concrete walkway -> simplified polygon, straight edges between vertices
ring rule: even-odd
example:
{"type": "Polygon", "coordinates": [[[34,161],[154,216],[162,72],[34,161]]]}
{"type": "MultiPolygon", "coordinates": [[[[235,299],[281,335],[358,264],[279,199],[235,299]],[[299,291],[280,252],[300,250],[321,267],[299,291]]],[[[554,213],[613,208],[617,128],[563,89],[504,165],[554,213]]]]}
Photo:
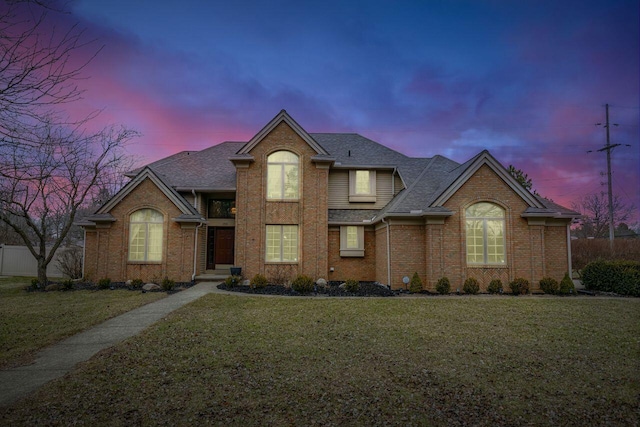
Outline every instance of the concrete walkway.
{"type": "Polygon", "coordinates": [[[155,302],[148,304],[116,317],[42,350],[36,357],[35,363],[11,369],[0,371],[0,406],[7,406],[37,389],[52,380],[61,377],[72,370],[79,363],[87,360],[100,351],[137,334],[173,311],[207,294],[215,291],[218,283],[204,282],[155,302]]]}

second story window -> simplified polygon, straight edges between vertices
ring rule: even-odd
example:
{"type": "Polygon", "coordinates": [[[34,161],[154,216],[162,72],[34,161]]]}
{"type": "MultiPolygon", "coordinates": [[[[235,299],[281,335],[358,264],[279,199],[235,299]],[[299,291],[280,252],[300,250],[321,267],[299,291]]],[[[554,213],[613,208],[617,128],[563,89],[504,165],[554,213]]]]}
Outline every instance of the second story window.
{"type": "Polygon", "coordinates": [[[297,155],[288,151],[277,151],[268,156],[267,163],[267,199],[278,200],[297,200],[299,197],[299,181],[298,177],[299,159],[297,155]]]}
{"type": "Polygon", "coordinates": [[[376,202],[376,172],[368,170],[349,170],[349,202],[376,202]]]}
{"type": "Polygon", "coordinates": [[[207,213],[208,211],[208,218],[235,218],[235,200],[217,199],[209,199],[207,213]]]}

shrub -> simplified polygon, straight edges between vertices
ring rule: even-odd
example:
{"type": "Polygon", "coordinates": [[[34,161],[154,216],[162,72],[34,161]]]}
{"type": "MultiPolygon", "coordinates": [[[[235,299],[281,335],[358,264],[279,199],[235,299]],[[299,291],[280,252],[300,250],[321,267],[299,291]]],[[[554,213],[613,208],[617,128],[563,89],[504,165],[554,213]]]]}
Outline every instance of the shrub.
{"type": "Polygon", "coordinates": [[[273,271],[272,269],[272,273],[268,281],[274,285],[286,286],[289,284],[292,275],[290,266],[277,265],[273,271]]]}
{"type": "Polygon", "coordinates": [[[582,270],[590,263],[599,260],[607,260],[611,261],[618,260],[636,261],[640,259],[640,239],[615,239],[613,243],[613,251],[611,243],[608,239],[578,239],[571,242],[572,265],[575,270],[582,270]]]}
{"type": "Polygon", "coordinates": [[[572,294],[575,293],[575,288],[572,280],[568,273],[565,273],[565,275],[561,281],[559,287],[558,293],[562,295],[572,294]]]}
{"type": "Polygon", "coordinates": [[[131,280],[131,287],[134,289],[140,289],[143,287],[144,283],[144,282],[142,279],[138,278],[131,280]]]}
{"type": "Polygon", "coordinates": [[[587,289],[592,290],[606,292],[614,292],[621,295],[640,296],[640,262],[634,261],[608,261],[600,260],[588,264],[582,271],[582,279],[583,283],[587,289]]]}
{"type": "Polygon", "coordinates": [[[232,288],[237,285],[240,281],[241,280],[241,276],[230,275],[232,276],[228,276],[225,280],[225,284],[227,288],[232,288]]]}
{"type": "Polygon", "coordinates": [[[82,271],[83,251],[81,247],[75,246],[69,246],[59,250],[56,262],[58,269],[65,275],[73,279],[78,279],[82,277],[82,271]]]}
{"type": "Polygon", "coordinates": [[[264,288],[267,286],[268,282],[265,276],[261,274],[257,273],[251,280],[250,283],[252,288],[260,289],[264,288]]]}
{"type": "Polygon", "coordinates": [[[503,287],[502,283],[500,279],[493,279],[489,284],[487,290],[490,294],[497,294],[502,292],[503,288],[503,287]]]}
{"type": "Polygon", "coordinates": [[[422,281],[419,276],[417,272],[414,272],[414,274],[410,282],[409,291],[412,293],[418,293],[422,291],[422,281]]]}
{"type": "Polygon", "coordinates": [[[109,278],[101,278],[103,279],[99,279],[97,284],[99,289],[107,289],[110,287],[111,283],[111,279],[109,278]]]}
{"type": "Polygon", "coordinates": [[[436,289],[438,293],[443,295],[445,294],[449,294],[450,290],[450,282],[448,278],[447,277],[443,277],[438,280],[438,281],[436,285],[436,289]]]}
{"type": "Polygon", "coordinates": [[[37,278],[33,278],[30,283],[30,287],[32,290],[36,290],[40,289],[40,284],[38,279],[37,278]]]}
{"type": "Polygon", "coordinates": [[[527,294],[529,291],[529,281],[523,278],[515,278],[512,282],[508,283],[513,295],[527,294]]]}
{"type": "Polygon", "coordinates": [[[67,279],[62,282],[62,288],[65,290],[72,290],[73,288],[73,280],[71,279],[67,279]]]}
{"type": "Polygon", "coordinates": [[[162,280],[161,284],[161,288],[165,291],[170,291],[174,289],[175,285],[175,281],[166,277],[162,280]]]}
{"type": "Polygon", "coordinates": [[[308,293],[314,290],[314,284],[313,280],[309,276],[303,275],[298,275],[292,282],[291,286],[294,291],[301,293],[308,293]]]}
{"type": "Polygon", "coordinates": [[[472,277],[468,277],[465,281],[463,285],[463,289],[464,293],[470,294],[474,294],[474,295],[478,293],[480,288],[478,280],[472,277]]]}
{"type": "Polygon", "coordinates": [[[553,294],[557,293],[559,289],[559,285],[557,281],[553,278],[549,277],[544,277],[546,278],[541,279],[539,283],[541,290],[546,294],[553,294]]]}
{"type": "Polygon", "coordinates": [[[360,283],[357,281],[353,279],[347,279],[344,283],[344,287],[345,291],[352,293],[355,293],[359,291],[360,287],[360,283]]]}

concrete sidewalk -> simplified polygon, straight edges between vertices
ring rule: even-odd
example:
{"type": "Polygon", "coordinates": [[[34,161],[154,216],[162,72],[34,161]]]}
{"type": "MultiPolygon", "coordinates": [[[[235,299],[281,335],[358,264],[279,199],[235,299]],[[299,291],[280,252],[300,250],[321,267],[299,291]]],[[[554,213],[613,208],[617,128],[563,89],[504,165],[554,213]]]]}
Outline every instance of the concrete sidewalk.
{"type": "Polygon", "coordinates": [[[0,371],[0,406],[7,406],[37,389],[52,380],[61,377],[72,370],[79,363],[87,360],[100,351],[139,333],[146,328],[164,317],[173,311],[215,290],[218,283],[204,282],[163,299],[138,308],[111,319],[103,323],[42,350],[36,357],[35,363],[11,369],[0,371]]]}

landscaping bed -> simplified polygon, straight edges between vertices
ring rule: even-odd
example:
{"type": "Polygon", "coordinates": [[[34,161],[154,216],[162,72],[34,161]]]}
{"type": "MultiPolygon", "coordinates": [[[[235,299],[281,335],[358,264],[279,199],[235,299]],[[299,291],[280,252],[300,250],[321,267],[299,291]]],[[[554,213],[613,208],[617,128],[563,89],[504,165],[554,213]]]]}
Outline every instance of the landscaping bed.
{"type": "Polygon", "coordinates": [[[265,287],[259,288],[238,284],[233,286],[229,286],[224,283],[218,285],[218,289],[252,294],[267,295],[296,296],[307,295],[337,296],[340,297],[350,296],[381,297],[387,297],[396,295],[396,293],[387,287],[376,282],[360,282],[359,290],[356,292],[349,292],[339,286],[343,282],[329,282],[324,286],[316,286],[312,292],[308,293],[300,293],[289,287],[281,285],[268,285],[265,287]]]}

